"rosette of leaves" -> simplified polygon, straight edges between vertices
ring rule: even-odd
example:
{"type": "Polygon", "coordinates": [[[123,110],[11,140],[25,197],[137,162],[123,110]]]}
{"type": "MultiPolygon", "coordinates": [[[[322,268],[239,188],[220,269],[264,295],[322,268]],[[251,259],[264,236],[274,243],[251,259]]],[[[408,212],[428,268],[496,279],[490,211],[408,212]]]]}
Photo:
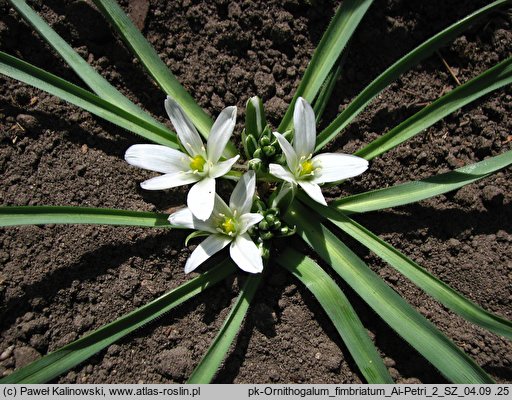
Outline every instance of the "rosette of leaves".
{"type": "MultiPolygon", "coordinates": [[[[358,194],[333,201],[326,207],[315,204],[300,194],[293,200],[286,214],[280,216],[322,260],[318,262],[284,242],[278,257],[269,259],[268,275],[275,268],[283,268],[304,284],[321,305],[342,339],[365,380],[370,383],[389,383],[393,381],[366,329],[346,296],[331,275],[337,275],[388,325],[439,371],[447,380],[457,383],[491,383],[493,379],[463,351],[401,297],[340,239],[342,232],[357,241],[447,308],[469,321],[508,339],[512,338],[512,322],[481,308],[428,272],[417,263],[357,222],[353,215],[412,203],[451,191],[472,183],[510,165],[512,161],[512,151],[432,177],[358,194]]],[[[30,25],[55,49],[91,90],[86,90],[11,55],[0,51],[0,73],[57,96],[152,142],[177,148],[178,144],[174,133],[124,96],[92,68],[36,13],[23,1],[12,0],[11,4],[30,25]]],[[[221,261],[213,259],[206,271],[145,305],[39,359],[3,378],[2,383],[37,383],[50,381],[151,321],[156,319],[196,295],[214,286],[234,273],[235,269],[228,259],[221,261]]],[[[338,9],[317,47],[292,101],[277,130],[281,132],[290,131],[294,101],[300,96],[313,104],[317,115],[321,115],[341,70],[339,61],[351,37],[371,5],[373,0],[345,0],[338,9]]],[[[418,134],[456,110],[512,82],[512,59],[508,58],[443,95],[359,150],[354,154],[372,160],[418,134]]],[[[510,1],[498,0],[478,10],[435,35],[395,62],[355,97],[317,137],[317,151],[339,135],[376,96],[401,75],[462,33],[475,22],[503,9],[510,1]]],[[[201,134],[207,135],[213,122],[185,90],[115,1],[94,0],[95,4],[164,92],[176,100],[201,134]]],[[[0,207],[0,226],[38,224],[101,224],[168,228],[167,214],[82,207],[0,207]]],[[[265,275],[258,274],[247,277],[218,334],[190,377],[189,382],[210,382],[224,359],[245,318],[259,285],[265,281],[265,275]]],[[[267,146],[275,147],[264,126],[254,141],[244,139],[249,158],[277,156],[267,146]]],[[[224,155],[228,157],[236,154],[236,146],[230,145],[224,155]]]]}

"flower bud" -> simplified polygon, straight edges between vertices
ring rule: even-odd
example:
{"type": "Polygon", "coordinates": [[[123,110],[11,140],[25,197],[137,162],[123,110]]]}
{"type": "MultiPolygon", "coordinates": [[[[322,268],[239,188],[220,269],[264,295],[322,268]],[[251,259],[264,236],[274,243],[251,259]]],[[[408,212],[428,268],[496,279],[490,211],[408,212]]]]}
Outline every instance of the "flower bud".
{"type": "Polygon", "coordinates": [[[270,157],[276,153],[276,150],[274,146],[264,146],[263,149],[263,153],[268,157],[270,157]]]}
{"type": "Polygon", "coordinates": [[[271,214],[267,213],[265,216],[265,221],[267,221],[270,225],[274,224],[274,223],[276,220],[275,216],[271,214]]]}
{"type": "Polygon", "coordinates": [[[258,144],[256,140],[253,135],[245,135],[245,129],[242,133],[242,137],[244,138],[243,143],[244,147],[246,151],[248,159],[249,158],[251,158],[254,153],[257,149],[258,148],[258,144]]]}
{"type": "Polygon", "coordinates": [[[271,141],[271,140],[268,136],[264,136],[260,138],[259,142],[261,146],[266,146],[270,145],[271,141]]]}
{"type": "Polygon", "coordinates": [[[260,234],[261,239],[264,240],[269,240],[274,237],[274,234],[272,232],[268,231],[265,232],[260,234]]]}
{"type": "Polygon", "coordinates": [[[262,166],[262,160],[258,158],[254,158],[248,161],[248,168],[257,172],[258,172],[261,170],[262,166]]]}
{"type": "Polygon", "coordinates": [[[269,229],[269,225],[267,221],[266,220],[262,220],[258,225],[258,227],[260,230],[267,231],[269,229]]]}

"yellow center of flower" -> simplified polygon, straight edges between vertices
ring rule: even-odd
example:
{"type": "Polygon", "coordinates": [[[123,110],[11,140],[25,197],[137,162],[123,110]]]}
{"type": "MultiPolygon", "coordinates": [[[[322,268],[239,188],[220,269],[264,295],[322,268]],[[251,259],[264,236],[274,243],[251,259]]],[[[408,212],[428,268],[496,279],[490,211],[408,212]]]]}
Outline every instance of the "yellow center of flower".
{"type": "Polygon", "coordinates": [[[220,225],[221,230],[226,234],[232,236],[235,232],[236,234],[236,226],[235,222],[233,218],[225,217],[223,222],[220,225]]]}
{"type": "Polygon", "coordinates": [[[313,173],[315,169],[313,162],[310,160],[305,160],[301,165],[300,176],[308,175],[313,173]]]}
{"type": "Polygon", "coordinates": [[[200,155],[196,155],[196,156],[192,158],[190,164],[190,169],[191,167],[192,171],[196,171],[203,172],[204,170],[204,166],[206,162],[206,160],[200,155]]]}

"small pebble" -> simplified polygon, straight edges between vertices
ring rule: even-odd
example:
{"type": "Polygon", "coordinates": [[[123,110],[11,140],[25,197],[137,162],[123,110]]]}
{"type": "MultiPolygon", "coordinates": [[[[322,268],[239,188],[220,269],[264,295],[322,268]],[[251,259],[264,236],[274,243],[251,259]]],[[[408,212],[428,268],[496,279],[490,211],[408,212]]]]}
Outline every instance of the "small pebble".
{"type": "Polygon", "coordinates": [[[12,354],[14,349],[14,345],[11,345],[0,354],[0,361],[3,361],[10,357],[11,357],[12,354]]]}
{"type": "Polygon", "coordinates": [[[19,114],[16,118],[16,120],[24,129],[29,130],[33,130],[39,127],[39,123],[37,119],[34,116],[26,114],[19,114]]]}

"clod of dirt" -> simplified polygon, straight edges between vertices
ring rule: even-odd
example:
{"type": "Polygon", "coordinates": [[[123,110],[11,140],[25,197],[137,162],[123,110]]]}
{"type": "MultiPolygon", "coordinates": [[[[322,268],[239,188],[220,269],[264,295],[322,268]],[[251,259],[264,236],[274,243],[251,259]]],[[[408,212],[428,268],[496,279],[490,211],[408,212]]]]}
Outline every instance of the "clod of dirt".
{"type": "Polygon", "coordinates": [[[264,99],[268,99],[272,97],[275,93],[276,87],[276,82],[272,74],[261,72],[257,72],[254,77],[254,83],[256,87],[256,92],[260,97],[264,99]]]}
{"type": "Polygon", "coordinates": [[[144,27],[145,21],[149,8],[149,4],[148,0],[129,0],[129,13],[130,17],[134,23],[137,28],[142,31],[144,27]]]}
{"type": "Polygon", "coordinates": [[[191,353],[187,348],[180,346],[171,349],[162,351],[159,357],[159,361],[157,365],[157,372],[164,376],[166,376],[176,380],[182,380],[189,376],[192,370],[191,353]]]}
{"type": "Polygon", "coordinates": [[[36,117],[26,114],[21,114],[17,115],[16,120],[23,128],[29,131],[35,131],[40,126],[39,122],[36,117]]]}
{"type": "Polygon", "coordinates": [[[39,352],[33,348],[28,346],[23,346],[25,347],[15,348],[14,351],[15,364],[16,368],[20,368],[32,362],[41,357],[39,352]]]}

